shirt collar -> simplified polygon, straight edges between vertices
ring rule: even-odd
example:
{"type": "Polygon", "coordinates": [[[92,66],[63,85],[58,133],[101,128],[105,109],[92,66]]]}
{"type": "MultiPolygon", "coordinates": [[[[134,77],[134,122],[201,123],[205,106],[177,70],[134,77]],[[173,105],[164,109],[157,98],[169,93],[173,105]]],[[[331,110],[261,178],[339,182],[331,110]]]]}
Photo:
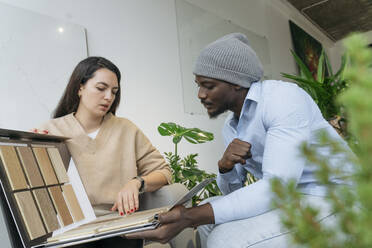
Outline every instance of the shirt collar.
{"type": "MultiPolygon", "coordinates": [[[[241,119],[242,116],[246,111],[250,105],[251,101],[259,102],[261,95],[261,91],[262,83],[263,82],[259,81],[257,82],[252,83],[245,98],[240,115],[239,119],[241,119]]],[[[232,127],[236,127],[238,122],[239,121],[234,118],[234,114],[232,112],[227,118],[227,124],[232,127]]]]}
{"type": "Polygon", "coordinates": [[[256,102],[258,102],[260,97],[262,82],[259,81],[257,82],[252,83],[249,89],[244,102],[246,102],[248,100],[252,100],[256,102]]]}
{"type": "Polygon", "coordinates": [[[251,101],[253,101],[258,102],[260,98],[261,93],[261,89],[262,83],[259,81],[257,82],[252,83],[249,89],[243,104],[239,119],[240,119],[242,115],[246,112],[246,110],[250,105],[251,101]]]}

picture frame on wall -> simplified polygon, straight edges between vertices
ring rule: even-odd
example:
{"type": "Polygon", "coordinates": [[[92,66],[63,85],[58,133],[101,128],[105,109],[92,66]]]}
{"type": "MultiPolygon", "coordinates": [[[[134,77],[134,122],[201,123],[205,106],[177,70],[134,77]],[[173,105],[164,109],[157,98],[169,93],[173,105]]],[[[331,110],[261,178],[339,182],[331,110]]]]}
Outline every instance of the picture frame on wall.
{"type": "Polygon", "coordinates": [[[307,66],[310,71],[315,79],[317,78],[317,72],[319,61],[320,56],[323,48],[321,43],[293,22],[289,20],[290,33],[291,33],[294,52],[296,53],[307,66]]]}

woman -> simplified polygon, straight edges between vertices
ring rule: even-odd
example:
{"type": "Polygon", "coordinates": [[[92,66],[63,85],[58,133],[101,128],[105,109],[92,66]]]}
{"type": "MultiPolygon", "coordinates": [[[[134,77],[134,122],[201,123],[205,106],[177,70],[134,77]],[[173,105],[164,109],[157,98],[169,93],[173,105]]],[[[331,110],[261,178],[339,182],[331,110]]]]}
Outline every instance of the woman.
{"type": "Polygon", "coordinates": [[[121,77],[119,69],[110,61],[101,57],[88,57],[80,62],[74,70],[64,93],[54,113],[54,118],[43,125],[40,130],[45,133],[70,137],[67,141],[67,145],[76,165],[90,201],[93,207],[104,204],[111,204],[111,211],[117,211],[121,215],[133,213],[140,207],[138,198],[140,191],[153,192],[171,181],[171,171],[164,159],[140,130],[129,120],[114,116],[120,101],[120,81],[121,77]]]}

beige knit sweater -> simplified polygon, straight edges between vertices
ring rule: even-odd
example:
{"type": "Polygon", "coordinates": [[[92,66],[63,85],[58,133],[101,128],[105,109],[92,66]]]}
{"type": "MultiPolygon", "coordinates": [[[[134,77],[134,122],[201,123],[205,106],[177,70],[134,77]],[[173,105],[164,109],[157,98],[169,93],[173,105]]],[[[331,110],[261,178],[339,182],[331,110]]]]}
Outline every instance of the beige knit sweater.
{"type": "Polygon", "coordinates": [[[105,117],[95,139],[88,137],[84,130],[72,113],[59,118],[53,119],[42,125],[41,129],[45,129],[49,130],[50,134],[71,137],[66,143],[76,165],[90,201],[92,205],[101,204],[110,204],[115,202],[118,191],[130,180],[137,175],[146,175],[154,171],[161,172],[167,179],[169,184],[171,180],[171,172],[169,167],[159,152],[137,126],[130,121],[124,118],[119,118],[109,113],[105,117]]]}

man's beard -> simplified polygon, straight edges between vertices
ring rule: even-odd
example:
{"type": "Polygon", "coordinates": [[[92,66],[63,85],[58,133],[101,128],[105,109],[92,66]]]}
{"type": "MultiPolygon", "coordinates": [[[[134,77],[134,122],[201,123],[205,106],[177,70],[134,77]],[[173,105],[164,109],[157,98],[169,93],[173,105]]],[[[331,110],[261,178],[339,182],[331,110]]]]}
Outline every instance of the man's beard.
{"type": "Polygon", "coordinates": [[[222,105],[214,111],[212,112],[208,112],[209,118],[212,119],[216,119],[220,114],[224,113],[229,110],[229,108],[227,104],[226,103],[222,105]]]}

